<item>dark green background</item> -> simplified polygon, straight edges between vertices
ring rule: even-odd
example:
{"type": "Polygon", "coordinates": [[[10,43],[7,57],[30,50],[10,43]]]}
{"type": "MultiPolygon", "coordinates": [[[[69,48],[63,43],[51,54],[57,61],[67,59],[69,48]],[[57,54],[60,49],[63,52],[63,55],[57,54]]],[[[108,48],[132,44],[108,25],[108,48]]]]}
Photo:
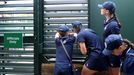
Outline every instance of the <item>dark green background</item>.
{"type": "Polygon", "coordinates": [[[22,37],[22,33],[4,33],[4,47],[7,48],[22,48],[23,38],[22,37]],[[19,40],[15,40],[16,42],[16,44],[10,43],[8,42],[11,40],[7,40],[8,37],[19,38],[19,40]]]}
{"type": "MultiPolygon", "coordinates": [[[[117,7],[116,12],[118,17],[120,21],[122,26],[121,31],[122,36],[125,38],[127,38],[133,42],[134,42],[134,3],[133,5],[134,1],[134,0],[110,0],[115,2],[117,7]]],[[[90,18],[90,27],[96,31],[101,37],[102,39],[103,27],[104,16],[100,15],[100,9],[96,6],[99,4],[104,2],[105,1],[109,1],[107,0],[90,0],[90,16],[89,14],[90,18]]]]}

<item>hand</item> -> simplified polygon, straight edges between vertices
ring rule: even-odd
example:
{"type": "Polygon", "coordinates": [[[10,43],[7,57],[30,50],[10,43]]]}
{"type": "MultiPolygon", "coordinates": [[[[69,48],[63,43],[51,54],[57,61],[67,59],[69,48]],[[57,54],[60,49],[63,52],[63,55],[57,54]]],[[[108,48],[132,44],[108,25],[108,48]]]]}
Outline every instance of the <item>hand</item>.
{"type": "Polygon", "coordinates": [[[73,64],[72,66],[73,70],[79,69],[78,68],[78,64],[73,64]]]}
{"type": "Polygon", "coordinates": [[[60,34],[57,32],[55,35],[55,39],[60,37],[60,34]]]}

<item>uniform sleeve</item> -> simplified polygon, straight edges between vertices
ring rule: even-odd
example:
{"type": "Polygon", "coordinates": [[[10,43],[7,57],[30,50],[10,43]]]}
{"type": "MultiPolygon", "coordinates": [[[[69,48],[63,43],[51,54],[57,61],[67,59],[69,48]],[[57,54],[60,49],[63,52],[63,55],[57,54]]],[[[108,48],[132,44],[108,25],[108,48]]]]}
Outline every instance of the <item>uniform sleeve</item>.
{"type": "Polygon", "coordinates": [[[76,41],[76,37],[74,36],[72,36],[72,42],[75,43],[76,41]]]}
{"type": "Polygon", "coordinates": [[[82,34],[78,34],[77,36],[78,42],[85,42],[84,36],[82,34]]]}
{"type": "Polygon", "coordinates": [[[57,41],[59,39],[55,38],[55,44],[57,45],[58,44],[57,41]]]}
{"type": "Polygon", "coordinates": [[[120,29],[117,23],[116,22],[112,22],[110,26],[111,33],[114,34],[120,34],[120,29]]]}
{"type": "Polygon", "coordinates": [[[123,71],[125,73],[132,75],[134,75],[134,57],[132,56],[128,56],[125,60],[122,65],[123,71]]]}
{"type": "Polygon", "coordinates": [[[73,38],[72,39],[74,40],[75,43],[77,40],[77,33],[69,33],[69,36],[73,38]]]}

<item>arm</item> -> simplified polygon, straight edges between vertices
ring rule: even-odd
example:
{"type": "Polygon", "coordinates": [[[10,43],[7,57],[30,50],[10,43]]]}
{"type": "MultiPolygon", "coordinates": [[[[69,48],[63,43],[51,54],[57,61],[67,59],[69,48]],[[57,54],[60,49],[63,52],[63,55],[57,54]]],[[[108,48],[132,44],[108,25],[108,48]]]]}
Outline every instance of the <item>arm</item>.
{"type": "Polygon", "coordinates": [[[77,39],[80,49],[81,53],[84,55],[88,54],[87,53],[87,50],[85,42],[86,42],[85,38],[83,37],[86,36],[82,34],[84,33],[80,33],[77,35],[77,39]]]}
{"type": "Polygon", "coordinates": [[[117,26],[115,26],[111,28],[111,32],[114,34],[120,34],[120,28],[117,26]]]}
{"type": "Polygon", "coordinates": [[[109,28],[110,28],[112,34],[120,34],[120,29],[117,23],[116,22],[112,22],[109,24],[111,24],[109,28]]]}
{"type": "Polygon", "coordinates": [[[86,47],[85,42],[80,42],[79,44],[81,53],[84,55],[88,54],[87,53],[87,51],[86,47]]]}
{"type": "Polygon", "coordinates": [[[73,36],[76,38],[77,38],[77,33],[68,33],[68,35],[73,36]]]}

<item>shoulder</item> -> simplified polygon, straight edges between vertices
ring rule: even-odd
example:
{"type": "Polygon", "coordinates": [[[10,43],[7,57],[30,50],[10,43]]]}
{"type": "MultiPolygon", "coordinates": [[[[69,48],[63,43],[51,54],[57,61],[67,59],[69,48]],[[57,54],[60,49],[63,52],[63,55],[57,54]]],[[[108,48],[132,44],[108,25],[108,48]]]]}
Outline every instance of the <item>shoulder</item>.
{"type": "Polygon", "coordinates": [[[131,48],[130,50],[129,48],[127,53],[133,53],[134,55],[134,49],[131,48]]]}
{"type": "Polygon", "coordinates": [[[92,38],[93,36],[93,38],[97,37],[97,35],[95,31],[91,29],[87,28],[83,30],[78,34],[77,38],[78,37],[79,39],[79,37],[83,38],[81,37],[86,38],[92,38]]]}
{"type": "Polygon", "coordinates": [[[111,29],[109,30],[114,29],[120,29],[120,28],[117,22],[115,21],[110,22],[107,26],[107,29],[111,29]]]}
{"type": "Polygon", "coordinates": [[[116,21],[112,21],[109,23],[109,27],[114,27],[118,26],[118,23],[116,21]]]}
{"type": "Polygon", "coordinates": [[[87,28],[83,29],[80,31],[80,34],[92,33],[93,31],[95,34],[95,31],[91,29],[87,28]]]}
{"type": "Polygon", "coordinates": [[[128,49],[126,53],[127,56],[134,56],[134,49],[128,49]]]}
{"type": "Polygon", "coordinates": [[[86,29],[81,29],[77,36],[79,37],[80,36],[84,36],[88,34],[88,33],[87,29],[88,31],[87,27],[86,29]]]}

